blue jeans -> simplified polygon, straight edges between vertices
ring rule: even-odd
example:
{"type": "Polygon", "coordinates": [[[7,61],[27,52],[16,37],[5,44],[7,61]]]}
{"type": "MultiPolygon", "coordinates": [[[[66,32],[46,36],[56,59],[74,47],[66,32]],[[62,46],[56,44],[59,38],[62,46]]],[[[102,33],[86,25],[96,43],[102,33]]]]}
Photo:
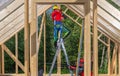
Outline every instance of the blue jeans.
{"type": "Polygon", "coordinates": [[[54,41],[57,41],[58,37],[58,32],[60,32],[60,39],[62,36],[62,28],[63,26],[61,21],[54,21],[54,41]]]}

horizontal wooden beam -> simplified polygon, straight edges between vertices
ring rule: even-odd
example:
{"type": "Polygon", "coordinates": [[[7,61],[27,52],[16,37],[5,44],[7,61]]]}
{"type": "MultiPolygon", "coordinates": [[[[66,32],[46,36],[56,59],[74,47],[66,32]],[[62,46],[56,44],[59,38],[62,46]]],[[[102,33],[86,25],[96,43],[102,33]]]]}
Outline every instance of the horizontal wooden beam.
{"type": "Polygon", "coordinates": [[[25,74],[0,74],[0,76],[25,76],[25,74]]]}
{"type": "MultiPolygon", "coordinates": [[[[72,76],[69,74],[60,74],[62,75],[58,74],[51,74],[51,76],[72,76]]],[[[43,76],[48,76],[48,74],[44,74],[43,76]]],[[[74,75],[73,74],[73,76],[74,76],[74,75]]]]}
{"type": "MultiPolygon", "coordinates": [[[[3,74],[5,75],[1,74],[0,75],[1,76],[25,76],[25,74],[3,74]]],[[[100,74],[97,76],[120,76],[120,75],[112,74],[113,75],[104,74],[100,74]]],[[[59,76],[70,76],[70,74],[62,74],[59,76]]],[[[58,74],[51,74],[51,76],[58,76],[58,74]]],[[[48,74],[43,75],[46,76],[48,76],[48,74]]]]}
{"type": "Polygon", "coordinates": [[[57,4],[55,3],[60,4],[67,4],[76,3],[74,4],[78,3],[77,4],[83,3],[81,4],[85,3],[86,0],[35,0],[36,3],[39,3],[44,4],[42,3],[49,4],[57,4]]]}
{"type": "Polygon", "coordinates": [[[120,76],[120,75],[116,74],[118,75],[114,74],[109,75],[107,74],[100,74],[97,76],[120,76]]]}

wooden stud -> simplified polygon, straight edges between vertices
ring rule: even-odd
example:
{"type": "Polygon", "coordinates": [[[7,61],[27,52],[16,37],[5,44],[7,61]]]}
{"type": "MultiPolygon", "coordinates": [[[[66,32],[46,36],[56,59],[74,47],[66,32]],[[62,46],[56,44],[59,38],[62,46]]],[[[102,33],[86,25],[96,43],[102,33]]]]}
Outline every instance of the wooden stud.
{"type": "Polygon", "coordinates": [[[31,21],[32,20],[30,27],[30,53],[31,51],[30,56],[30,62],[31,60],[30,64],[30,68],[31,76],[38,76],[38,46],[37,41],[38,37],[37,26],[37,21],[36,23],[37,19],[37,4],[33,1],[35,0],[32,0],[31,3],[32,10],[31,8],[32,15],[31,13],[32,17],[31,21]]]}
{"type": "Polygon", "coordinates": [[[44,23],[45,19],[45,14],[44,12],[42,19],[40,27],[40,30],[38,38],[38,51],[39,53],[40,42],[41,44],[41,39],[43,28],[44,23]]]}
{"type": "Polygon", "coordinates": [[[108,54],[107,58],[108,56],[108,75],[110,75],[110,71],[111,67],[109,66],[111,66],[110,57],[110,39],[108,39],[108,45],[107,50],[108,54]]]}
{"type": "Polygon", "coordinates": [[[111,67],[110,71],[112,75],[113,74],[114,74],[116,63],[116,54],[117,56],[116,47],[116,43],[113,50],[112,58],[111,67]]]}
{"type": "MultiPolygon", "coordinates": [[[[61,74],[61,49],[59,49],[59,53],[57,57],[57,72],[58,76],[62,75],[61,74]]],[[[60,37],[60,31],[58,34],[58,40],[60,37]]],[[[62,7],[58,4],[57,6],[60,8],[62,7]]],[[[67,10],[66,9],[66,11],[67,11],[67,10]]]]}
{"type": "Polygon", "coordinates": [[[118,72],[119,76],[120,76],[120,43],[118,46],[118,63],[119,71],[118,72]]]}
{"type": "Polygon", "coordinates": [[[6,73],[5,72],[4,69],[4,48],[1,44],[2,48],[2,74],[6,73]]]}
{"type": "Polygon", "coordinates": [[[91,74],[91,45],[90,32],[90,0],[88,0],[84,5],[84,10],[85,8],[84,12],[85,10],[85,20],[84,25],[85,23],[84,28],[84,76],[90,76],[91,74]]]}
{"type": "Polygon", "coordinates": [[[44,21],[44,76],[46,73],[46,12],[44,12],[44,18],[45,16],[44,21]]]}
{"type": "Polygon", "coordinates": [[[30,54],[29,50],[30,51],[29,47],[30,37],[29,33],[30,35],[29,30],[29,0],[23,0],[25,1],[24,4],[25,2],[24,7],[24,12],[25,10],[24,17],[24,34],[25,32],[24,37],[24,46],[25,48],[24,50],[25,54],[24,52],[25,59],[25,63],[24,61],[25,67],[25,76],[29,76],[29,52],[30,54]]]}
{"type": "MultiPolygon", "coordinates": [[[[15,36],[15,54],[17,59],[18,59],[18,33],[16,33],[15,36]]],[[[18,74],[18,69],[17,60],[16,62],[16,74],[18,74]]]]}
{"type": "Polygon", "coordinates": [[[114,55],[115,58],[113,64],[114,69],[113,67],[114,70],[114,74],[117,75],[117,59],[118,55],[117,57],[118,46],[116,42],[115,44],[115,57],[114,55]]]}
{"type": "Polygon", "coordinates": [[[0,45],[0,74],[2,74],[2,49],[0,45]]]}
{"type": "Polygon", "coordinates": [[[97,40],[98,36],[97,25],[97,0],[93,0],[93,76],[98,76],[98,38],[97,40]]]}

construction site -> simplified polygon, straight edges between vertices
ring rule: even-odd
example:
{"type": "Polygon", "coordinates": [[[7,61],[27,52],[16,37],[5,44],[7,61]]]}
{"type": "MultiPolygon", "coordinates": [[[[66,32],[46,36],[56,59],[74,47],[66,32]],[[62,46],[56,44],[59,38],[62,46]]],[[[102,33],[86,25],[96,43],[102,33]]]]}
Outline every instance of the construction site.
{"type": "Polygon", "coordinates": [[[0,0],[0,76],[120,76],[120,0],[0,0]],[[59,29],[57,26],[58,25],[57,20],[54,20],[54,14],[51,18],[51,13],[56,10],[59,10],[61,16],[65,18],[60,23],[59,29]],[[65,37],[60,35],[65,32],[69,30],[69,34],[65,37]],[[55,32],[57,29],[57,37],[55,42],[55,32]],[[74,63],[75,68],[76,69],[72,68],[74,63]],[[82,72],[81,69],[81,64],[82,66],[82,72]],[[65,24],[63,26],[60,24],[65,24]],[[62,31],[61,33],[61,29],[63,29],[62,31]]]}

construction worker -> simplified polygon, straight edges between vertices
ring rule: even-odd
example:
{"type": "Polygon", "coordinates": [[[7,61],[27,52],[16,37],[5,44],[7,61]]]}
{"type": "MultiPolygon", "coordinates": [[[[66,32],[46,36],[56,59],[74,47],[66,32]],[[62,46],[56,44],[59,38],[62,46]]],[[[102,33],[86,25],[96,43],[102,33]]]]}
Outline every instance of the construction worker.
{"type": "MultiPolygon", "coordinates": [[[[79,71],[79,75],[81,75],[84,70],[84,59],[82,58],[80,60],[79,69],[78,69],[79,71]]],[[[70,66],[68,67],[72,70],[76,70],[76,66],[70,66]]],[[[75,64],[76,64],[76,63],[75,62],[75,64]]]]}
{"type": "MultiPolygon", "coordinates": [[[[79,70],[78,68],[79,71],[79,75],[81,76],[84,76],[84,60],[85,59],[81,58],[79,64],[80,62],[79,66],[79,70]]],[[[76,70],[76,66],[70,66],[68,67],[72,70],[76,70]]],[[[91,71],[91,76],[92,76],[92,72],[91,71]]]]}
{"type": "Polygon", "coordinates": [[[58,32],[60,32],[60,38],[62,38],[62,31],[65,31],[66,32],[64,37],[68,35],[68,33],[70,33],[70,31],[68,31],[68,29],[64,27],[63,26],[62,20],[64,19],[61,9],[56,5],[54,5],[53,8],[52,14],[51,15],[52,19],[54,22],[54,45],[56,48],[57,44],[58,36],[58,32]],[[63,28],[64,28],[64,29],[63,30],[63,28]]]}

